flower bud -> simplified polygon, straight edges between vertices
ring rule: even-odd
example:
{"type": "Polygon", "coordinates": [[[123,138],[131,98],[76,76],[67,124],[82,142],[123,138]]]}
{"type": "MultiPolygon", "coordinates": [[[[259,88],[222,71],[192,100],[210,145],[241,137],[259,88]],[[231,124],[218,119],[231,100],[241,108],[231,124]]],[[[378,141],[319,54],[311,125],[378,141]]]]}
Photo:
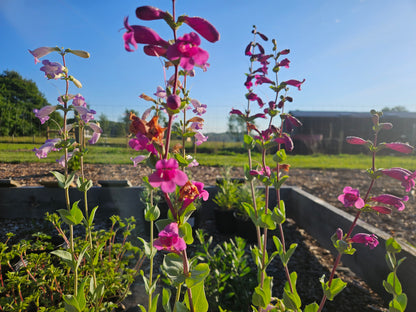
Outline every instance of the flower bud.
{"type": "Polygon", "coordinates": [[[66,52],[71,53],[80,57],[85,58],[89,58],[90,56],[91,55],[87,52],[82,50],[73,50],[67,49],[66,52]]]}
{"type": "Polygon", "coordinates": [[[172,110],[176,110],[180,108],[181,104],[181,100],[179,96],[174,94],[169,96],[168,95],[167,102],[167,107],[172,110]]]}
{"type": "Polygon", "coordinates": [[[167,14],[167,13],[155,7],[151,6],[141,6],[136,9],[136,15],[139,19],[146,20],[152,20],[163,19],[167,14]]]}

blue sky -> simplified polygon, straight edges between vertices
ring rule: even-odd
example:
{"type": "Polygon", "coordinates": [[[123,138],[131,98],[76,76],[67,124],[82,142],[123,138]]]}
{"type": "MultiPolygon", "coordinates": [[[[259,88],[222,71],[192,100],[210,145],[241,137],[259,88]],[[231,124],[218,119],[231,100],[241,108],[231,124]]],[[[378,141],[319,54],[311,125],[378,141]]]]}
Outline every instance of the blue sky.
{"type": "MultiPolygon", "coordinates": [[[[210,67],[206,73],[199,70],[190,83],[191,96],[208,105],[204,132],[225,132],[228,115],[231,108],[245,109],[246,101],[244,95],[246,91],[243,85],[249,64],[244,52],[245,47],[252,38],[251,33],[252,25],[257,25],[258,30],[272,38],[276,38],[280,49],[290,48],[291,69],[281,69],[280,80],[297,79],[306,79],[301,92],[294,88],[289,92],[295,101],[289,105],[288,110],[366,111],[402,105],[411,111],[416,111],[416,2],[412,0],[303,0],[291,1],[269,0],[248,1],[244,0],[177,0],[177,13],[204,17],[214,24],[221,34],[221,40],[213,44],[203,40],[201,46],[210,53],[210,67]]],[[[0,70],[16,70],[25,78],[34,80],[50,103],[55,105],[57,96],[65,91],[63,81],[47,81],[27,50],[43,46],[54,46],[85,50],[91,53],[91,58],[87,60],[72,56],[67,57],[68,66],[72,74],[83,83],[84,87],[79,90],[72,88],[71,93],[81,93],[98,115],[103,113],[112,120],[119,120],[126,108],[143,112],[149,104],[137,97],[142,93],[152,95],[158,85],[165,83],[159,59],[144,55],[141,49],[131,54],[124,50],[122,39],[123,18],[128,15],[131,23],[152,27],[165,39],[170,39],[171,35],[163,21],[140,21],[135,16],[136,6],[152,5],[171,12],[171,1],[151,1],[125,0],[121,1],[49,0],[0,0],[0,36],[2,44],[0,51],[0,70]]],[[[191,30],[186,25],[180,28],[180,35],[191,30]]],[[[52,61],[59,61],[58,57],[48,57],[52,61]]],[[[260,93],[267,100],[268,93],[260,93]]]]}

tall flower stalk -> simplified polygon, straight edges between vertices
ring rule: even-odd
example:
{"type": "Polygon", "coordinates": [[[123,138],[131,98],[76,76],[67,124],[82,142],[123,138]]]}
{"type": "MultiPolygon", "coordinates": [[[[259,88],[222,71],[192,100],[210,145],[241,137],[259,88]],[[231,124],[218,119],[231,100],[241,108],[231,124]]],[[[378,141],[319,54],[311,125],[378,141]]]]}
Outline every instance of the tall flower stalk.
{"type": "MultiPolygon", "coordinates": [[[[147,109],[141,118],[134,115],[129,116],[132,121],[130,131],[134,136],[128,144],[142,154],[133,159],[135,167],[139,162],[146,160],[155,171],[145,179],[151,187],[162,190],[163,198],[169,209],[168,219],[158,220],[161,211],[151,202],[145,210],[145,219],[151,222],[150,242],[142,241],[153,268],[154,248],[169,252],[165,255],[164,268],[173,284],[177,289],[173,311],[185,308],[191,311],[206,311],[208,307],[203,288],[204,279],[209,272],[207,265],[189,261],[185,247],[193,242],[191,225],[187,222],[195,208],[194,200],[200,199],[208,200],[208,194],[203,188],[203,183],[189,180],[184,168],[196,165],[196,159],[186,156],[185,145],[186,138],[194,137],[202,141],[205,137],[198,131],[202,128],[203,118],[193,117],[187,120],[187,110],[194,106],[194,112],[199,116],[203,114],[202,104],[189,97],[189,92],[186,88],[186,79],[195,75],[194,66],[207,70],[209,54],[200,47],[201,41],[200,36],[211,42],[219,41],[219,33],[208,21],[200,17],[177,16],[176,11],[175,0],[172,0],[172,14],[152,6],[141,6],[136,9],[136,16],[143,21],[163,20],[172,31],[173,39],[168,41],[163,39],[151,28],[139,25],[130,25],[126,16],[124,23],[126,30],[123,36],[126,50],[132,52],[142,43],[144,54],[164,59],[164,73],[169,67],[173,67],[173,76],[165,82],[164,87],[157,87],[156,99],[143,93],[140,97],[154,104],[151,108],[147,109]],[[182,146],[171,147],[171,138],[173,133],[183,136],[182,146]],[[196,32],[185,33],[182,37],[178,35],[179,27],[186,24],[196,32]],[[182,115],[181,125],[173,130],[173,122],[178,114],[182,115]],[[167,125],[163,128],[159,123],[159,119],[162,114],[167,116],[167,125]],[[159,229],[159,238],[153,239],[153,221],[159,229]],[[179,292],[183,286],[187,287],[185,296],[181,301],[179,292]],[[151,120],[146,120],[153,113],[151,120]],[[178,272],[177,267],[183,268],[178,272]]],[[[157,280],[153,280],[153,271],[147,277],[143,276],[149,298],[148,303],[148,311],[155,311],[158,301],[158,295],[153,298],[153,294],[157,280]]],[[[166,290],[163,294],[170,298],[170,292],[166,290]]],[[[166,297],[163,302],[169,301],[166,297]]]]}

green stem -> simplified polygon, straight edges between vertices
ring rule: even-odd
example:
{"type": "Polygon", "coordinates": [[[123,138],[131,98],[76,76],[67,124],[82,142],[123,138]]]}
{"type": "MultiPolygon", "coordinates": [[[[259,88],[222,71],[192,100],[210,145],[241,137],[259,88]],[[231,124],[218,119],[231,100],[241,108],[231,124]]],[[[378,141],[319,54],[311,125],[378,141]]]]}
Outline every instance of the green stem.
{"type": "MultiPolygon", "coordinates": [[[[150,221],[150,264],[149,281],[149,285],[150,289],[152,286],[153,280],[152,282],[153,276],[153,257],[154,259],[153,252],[153,246],[154,226],[154,221],[150,221]]],[[[152,305],[152,298],[153,292],[154,291],[150,290],[148,296],[148,311],[151,311],[152,305]]]]}

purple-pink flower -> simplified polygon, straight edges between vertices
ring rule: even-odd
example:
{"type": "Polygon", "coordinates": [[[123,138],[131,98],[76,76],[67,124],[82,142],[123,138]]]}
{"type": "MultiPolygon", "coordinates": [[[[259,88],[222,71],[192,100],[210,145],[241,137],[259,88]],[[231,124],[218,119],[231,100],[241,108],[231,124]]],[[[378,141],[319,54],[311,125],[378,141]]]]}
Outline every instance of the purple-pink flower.
{"type": "Polygon", "coordinates": [[[275,141],[280,144],[284,144],[285,146],[285,150],[288,151],[292,151],[294,147],[294,146],[293,142],[291,138],[288,134],[284,133],[282,133],[281,137],[276,138],[275,141]]]}
{"type": "Polygon", "coordinates": [[[137,167],[138,164],[144,160],[148,158],[148,156],[144,155],[140,155],[133,158],[133,157],[130,158],[133,162],[134,167],[137,167]]]}
{"type": "Polygon", "coordinates": [[[96,114],[96,112],[95,110],[91,110],[85,107],[81,106],[74,106],[75,111],[77,111],[81,118],[85,123],[88,123],[89,121],[94,119],[94,114],[96,114]]]}
{"type": "Polygon", "coordinates": [[[292,86],[297,87],[299,91],[301,90],[301,86],[305,81],[305,79],[303,79],[303,81],[294,80],[290,80],[283,82],[284,84],[292,86]]]}
{"type": "Polygon", "coordinates": [[[196,33],[192,32],[190,33],[178,38],[174,44],[169,46],[167,50],[166,57],[170,60],[174,61],[175,60],[180,59],[180,66],[184,69],[188,71],[192,70],[194,66],[199,66],[203,68],[207,66],[207,61],[209,57],[208,52],[200,48],[199,46],[201,42],[199,37],[196,33]]]}
{"type": "Polygon", "coordinates": [[[386,169],[382,170],[382,173],[388,176],[398,180],[402,182],[401,185],[406,188],[405,189],[406,192],[409,192],[415,187],[416,171],[412,173],[412,172],[408,170],[403,168],[395,167],[396,168],[386,169]]]}
{"type": "Polygon", "coordinates": [[[103,131],[101,127],[96,123],[88,122],[87,125],[93,130],[93,134],[90,140],[87,141],[91,144],[96,144],[96,143],[99,139],[103,131]]]}
{"type": "Polygon", "coordinates": [[[155,7],[151,6],[141,6],[136,9],[136,15],[139,19],[146,20],[156,20],[166,18],[164,17],[168,14],[167,13],[155,7]]]}
{"type": "Polygon", "coordinates": [[[59,48],[53,47],[41,47],[31,51],[33,50],[27,50],[34,56],[35,62],[35,64],[39,63],[41,61],[38,59],[54,51],[59,51],[59,48]]]}
{"type": "Polygon", "coordinates": [[[48,60],[43,60],[42,62],[43,66],[39,69],[44,72],[45,72],[45,76],[49,79],[58,79],[63,76],[64,71],[63,73],[64,67],[59,63],[55,62],[51,62],[48,60]]]}
{"type": "Polygon", "coordinates": [[[156,171],[149,176],[149,182],[151,186],[156,187],[161,187],[162,191],[166,193],[170,193],[176,191],[176,185],[182,186],[188,181],[188,177],[185,173],[178,169],[179,166],[177,161],[173,158],[168,159],[164,159],[160,160],[156,163],[156,171]]]}
{"type": "Polygon", "coordinates": [[[194,109],[193,108],[193,113],[198,114],[196,115],[200,116],[206,113],[207,106],[206,104],[202,104],[197,100],[192,98],[191,103],[193,105],[194,109]]]}
{"type": "Polygon", "coordinates": [[[178,95],[174,94],[170,95],[169,95],[167,99],[167,107],[172,110],[176,110],[180,108],[181,104],[181,99],[178,95]]]}
{"type": "Polygon", "coordinates": [[[179,19],[190,26],[192,28],[204,38],[210,42],[214,43],[220,39],[220,35],[216,28],[210,23],[206,20],[200,17],[195,17],[181,16],[179,19]]]}
{"type": "Polygon", "coordinates": [[[358,189],[353,189],[352,187],[348,186],[346,187],[345,187],[342,194],[338,196],[338,200],[342,202],[343,203],[345,207],[350,207],[354,206],[359,209],[360,209],[365,206],[364,200],[360,197],[358,189]]]}
{"type": "Polygon", "coordinates": [[[56,139],[50,139],[45,141],[45,142],[39,149],[35,148],[32,150],[35,151],[35,155],[40,159],[42,158],[46,158],[49,152],[60,150],[54,147],[61,141],[59,138],[54,138],[56,139]]]}
{"type": "Polygon", "coordinates": [[[57,107],[56,106],[48,105],[43,107],[40,110],[36,109],[33,110],[33,113],[34,111],[36,117],[40,119],[41,124],[44,124],[48,119],[49,121],[50,117],[49,115],[55,111],[57,107]]]}
{"type": "Polygon", "coordinates": [[[157,89],[156,93],[154,93],[154,95],[160,98],[166,98],[167,94],[166,95],[166,90],[164,89],[160,86],[158,86],[157,89]]]}
{"type": "Polygon", "coordinates": [[[166,226],[158,235],[158,239],[154,240],[153,245],[157,250],[164,250],[170,252],[179,253],[186,249],[186,244],[183,238],[180,237],[179,234],[178,224],[173,222],[166,226]]]}
{"type": "Polygon", "coordinates": [[[285,125],[287,130],[288,131],[290,132],[295,128],[302,126],[302,123],[295,117],[289,114],[287,114],[285,119],[286,123],[285,125]]]}
{"type": "Polygon", "coordinates": [[[373,249],[379,244],[377,236],[374,234],[358,233],[348,240],[353,243],[355,243],[365,244],[365,245],[370,247],[370,249],[373,249]]]}
{"type": "Polygon", "coordinates": [[[284,59],[278,63],[278,66],[283,67],[289,68],[290,60],[289,60],[286,58],[284,59]]]}
{"type": "Polygon", "coordinates": [[[73,97],[72,105],[77,106],[81,106],[86,108],[87,106],[87,102],[86,104],[85,99],[82,95],[78,93],[78,94],[73,97]]]}
{"type": "Polygon", "coordinates": [[[133,149],[137,151],[140,151],[145,150],[155,155],[157,155],[157,151],[152,143],[153,142],[144,135],[139,133],[138,133],[135,138],[131,139],[129,142],[129,146],[133,149]]]}
{"type": "Polygon", "coordinates": [[[346,138],[346,142],[350,144],[357,145],[363,145],[367,144],[367,141],[359,137],[353,136],[349,136],[346,138]]]}
{"type": "Polygon", "coordinates": [[[385,147],[396,151],[401,153],[408,154],[412,153],[412,152],[414,148],[410,145],[406,143],[397,142],[393,142],[391,143],[385,143],[384,146],[385,147]]]}
{"type": "Polygon", "coordinates": [[[404,198],[400,198],[396,196],[388,194],[384,194],[374,197],[372,197],[371,200],[372,201],[379,203],[387,204],[393,206],[399,211],[401,211],[405,209],[405,205],[406,204],[402,203],[408,201],[409,197],[407,196],[402,197],[404,198]]]}
{"type": "Polygon", "coordinates": [[[202,144],[202,143],[207,141],[208,137],[209,136],[205,136],[200,132],[196,132],[195,136],[196,140],[196,143],[194,143],[198,146],[202,144]]]}

